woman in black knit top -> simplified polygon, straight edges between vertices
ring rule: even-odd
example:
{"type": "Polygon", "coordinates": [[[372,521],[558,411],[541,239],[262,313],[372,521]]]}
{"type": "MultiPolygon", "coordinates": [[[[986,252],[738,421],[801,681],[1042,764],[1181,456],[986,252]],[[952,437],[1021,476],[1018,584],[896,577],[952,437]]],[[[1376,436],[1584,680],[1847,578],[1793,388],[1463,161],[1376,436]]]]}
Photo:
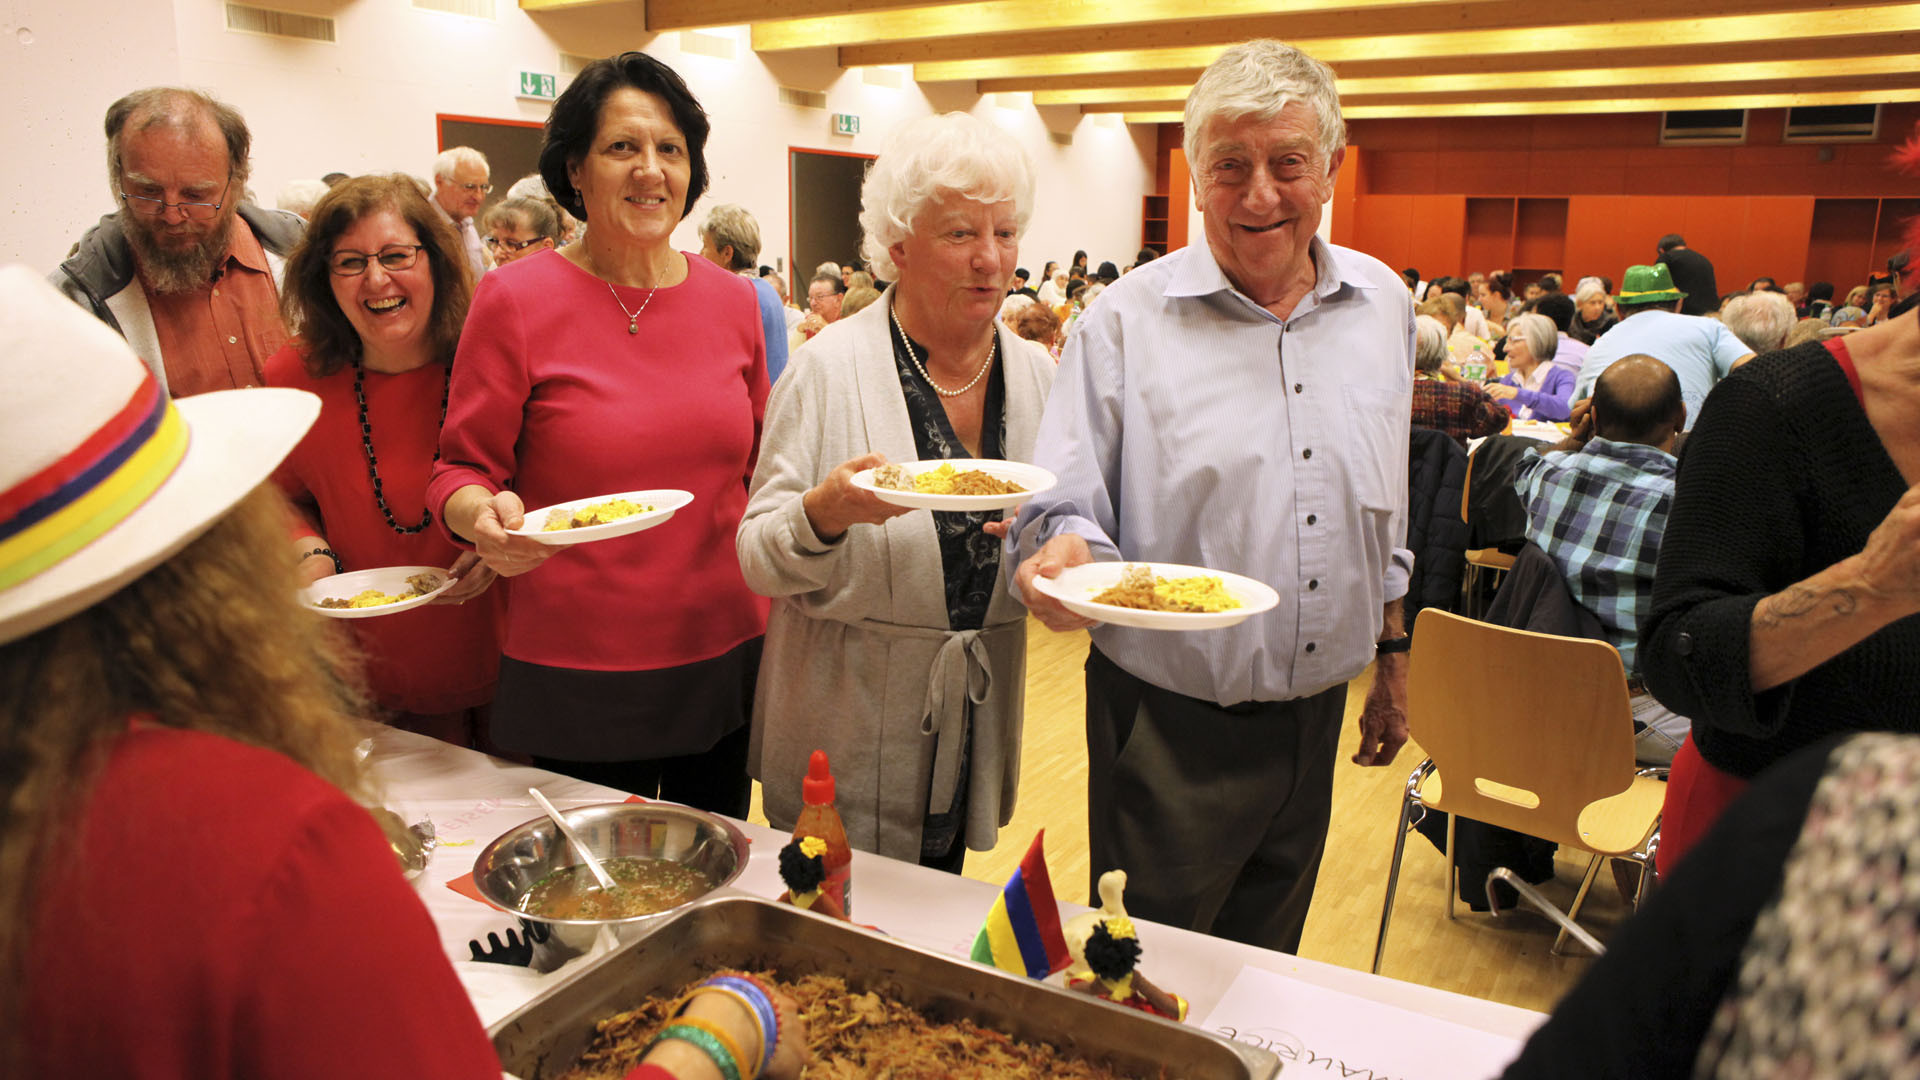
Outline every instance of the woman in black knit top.
{"type": "Polygon", "coordinates": [[[1690,747],[1677,757],[1663,828],[1660,862],[1663,874],[1745,782],[1794,751],[1838,732],[1864,730],[1920,731],[1920,485],[1920,317],[1912,313],[1846,339],[1808,344],[1757,358],[1721,382],[1709,398],[1682,456],[1673,508],[1663,541],[1641,661],[1650,689],[1663,704],[1694,720],[1690,747]]]}

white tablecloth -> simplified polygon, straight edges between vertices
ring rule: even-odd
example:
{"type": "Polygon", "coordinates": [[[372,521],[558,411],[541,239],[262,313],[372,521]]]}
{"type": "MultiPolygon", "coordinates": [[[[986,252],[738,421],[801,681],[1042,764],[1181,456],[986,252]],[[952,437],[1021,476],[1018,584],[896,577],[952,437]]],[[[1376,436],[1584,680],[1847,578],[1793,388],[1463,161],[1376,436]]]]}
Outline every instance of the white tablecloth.
{"type": "MultiPolygon", "coordinates": [[[[510,916],[452,891],[445,883],[469,872],[480,849],[507,829],[541,814],[526,789],[537,785],[560,809],[624,799],[626,794],[534,768],[514,765],[415,734],[386,729],[376,738],[371,763],[384,788],[387,805],[410,823],[430,815],[443,843],[415,885],[439,930],[442,943],[474,998],[483,1023],[491,1024],[532,998],[558,975],[538,976],[521,969],[470,962],[467,941],[514,925],[510,916]]],[[[1193,1019],[1207,1017],[1243,967],[1254,967],[1498,1035],[1523,1038],[1544,1019],[1538,1013],[1143,921],[1136,922],[1153,981],[1188,998],[1193,1019]]],[[[965,957],[998,886],[858,851],[854,854],[855,916],[908,943],[965,957]]],[[[733,885],[738,890],[771,898],[781,893],[776,854],[788,837],[761,826],[736,822],[753,842],[750,864],[733,885]]],[[[1087,909],[1062,902],[1063,918],[1087,909]]]]}

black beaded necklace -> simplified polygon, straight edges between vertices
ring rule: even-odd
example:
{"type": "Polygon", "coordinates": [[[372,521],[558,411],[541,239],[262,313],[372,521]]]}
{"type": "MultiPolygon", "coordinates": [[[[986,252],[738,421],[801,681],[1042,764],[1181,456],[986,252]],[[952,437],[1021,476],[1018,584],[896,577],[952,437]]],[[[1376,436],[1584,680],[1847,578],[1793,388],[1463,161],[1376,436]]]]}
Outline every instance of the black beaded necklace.
{"type": "MultiPolygon", "coordinates": [[[[357,403],[359,427],[376,503],[390,528],[400,535],[416,534],[426,529],[432,522],[431,509],[424,510],[420,524],[405,528],[399,524],[384,497],[382,481],[377,471],[377,460],[371,437],[371,428],[366,398],[364,392],[364,366],[357,360],[354,364],[354,391],[357,403]]],[[[443,386],[440,422],[443,427],[447,409],[450,368],[446,374],[446,382],[443,386]]],[[[436,446],[432,461],[437,462],[440,453],[436,446]]]]}

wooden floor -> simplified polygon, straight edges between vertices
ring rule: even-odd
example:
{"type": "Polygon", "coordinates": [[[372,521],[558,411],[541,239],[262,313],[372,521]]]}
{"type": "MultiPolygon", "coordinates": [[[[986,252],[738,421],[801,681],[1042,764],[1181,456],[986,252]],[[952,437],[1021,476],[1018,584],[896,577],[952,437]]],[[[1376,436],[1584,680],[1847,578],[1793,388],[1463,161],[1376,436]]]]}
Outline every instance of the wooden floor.
{"type": "MultiPolygon", "coordinates": [[[[1455,921],[1445,918],[1444,856],[1417,834],[1408,839],[1392,929],[1382,973],[1397,978],[1527,1008],[1548,1011],[1591,964],[1589,958],[1550,956],[1553,932],[1545,918],[1525,913],[1494,918],[1458,907],[1455,921]]],[[[1086,633],[1053,634],[1029,618],[1028,674],[1020,791],[1015,816],[993,851],[968,853],[965,875],[987,881],[1003,881],[1022,857],[1036,829],[1045,827],[1049,870],[1061,899],[1077,900],[1087,878],[1083,664],[1089,642],[1086,633]]],[[[1306,957],[1363,970],[1370,966],[1391,854],[1400,796],[1409,773],[1425,756],[1410,743],[1390,767],[1362,769],[1346,759],[1358,742],[1356,719],[1370,679],[1364,674],[1350,686],[1327,848],[1301,950],[1306,957]]],[[[1604,869],[1582,913],[1581,923],[1603,941],[1627,910],[1604,869]]],[[[1586,864],[1563,855],[1556,880],[1542,890],[1564,908],[1571,899],[1586,864]]],[[[756,785],[753,818],[762,822],[756,785]]]]}

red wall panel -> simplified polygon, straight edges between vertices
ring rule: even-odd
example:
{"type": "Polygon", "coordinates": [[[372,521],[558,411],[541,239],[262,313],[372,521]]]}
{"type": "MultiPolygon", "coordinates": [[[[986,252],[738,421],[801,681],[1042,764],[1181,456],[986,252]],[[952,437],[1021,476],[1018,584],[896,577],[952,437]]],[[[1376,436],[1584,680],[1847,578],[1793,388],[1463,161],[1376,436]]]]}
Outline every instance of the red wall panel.
{"type": "Polygon", "coordinates": [[[1733,245],[1708,254],[1715,260],[1717,282],[1723,293],[1744,287],[1757,277],[1772,276],[1782,285],[1799,278],[1806,266],[1813,219],[1814,198],[1806,196],[1792,197],[1753,197],[1746,199],[1747,211],[1744,229],[1733,245]]]}
{"type": "Polygon", "coordinates": [[[1410,231],[1413,213],[1413,195],[1370,196],[1361,200],[1356,209],[1353,247],[1374,256],[1397,270],[1408,265],[1410,260],[1410,231]]]}
{"type": "Polygon", "coordinates": [[[1408,263],[1394,264],[1396,269],[1407,264],[1421,269],[1429,279],[1441,273],[1448,273],[1462,265],[1467,197],[1459,195],[1435,195],[1413,197],[1409,243],[1407,251],[1408,263]]]}
{"type": "Polygon", "coordinates": [[[1872,263],[1872,241],[1878,209],[1877,201],[1870,199],[1817,199],[1814,205],[1805,278],[1807,282],[1826,281],[1836,285],[1835,302],[1841,302],[1852,286],[1864,283],[1872,263]]]}

